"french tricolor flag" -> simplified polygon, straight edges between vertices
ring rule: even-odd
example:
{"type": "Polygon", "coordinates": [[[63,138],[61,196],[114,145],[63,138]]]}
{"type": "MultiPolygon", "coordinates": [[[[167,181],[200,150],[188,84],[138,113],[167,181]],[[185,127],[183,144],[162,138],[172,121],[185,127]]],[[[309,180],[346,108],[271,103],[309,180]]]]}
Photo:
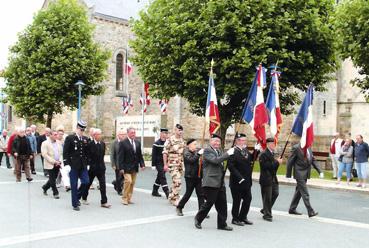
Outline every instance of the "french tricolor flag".
{"type": "Polygon", "coordinates": [[[313,93],[314,89],[313,85],[310,85],[308,89],[305,97],[298,114],[294,122],[292,130],[293,133],[301,137],[300,144],[301,147],[304,151],[306,155],[306,151],[313,143],[314,138],[313,121],[313,112],[312,114],[313,108],[312,110],[313,102],[313,93]]]}
{"type": "Polygon", "coordinates": [[[266,102],[266,106],[269,114],[269,121],[270,131],[271,133],[274,137],[276,142],[277,142],[279,133],[280,133],[280,129],[282,125],[282,117],[280,108],[279,95],[279,82],[280,72],[273,70],[271,74],[272,76],[272,81],[269,90],[266,102]]]}
{"type": "Polygon", "coordinates": [[[205,113],[207,123],[209,123],[209,130],[211,136],[214,133],[219,129],[220,125],[220,120],[218,108],[217,101],[215,86],[213,78],[211,74],[209,78],[208,91],[206,107],[206,115],[205,113]]]}
{"type": "Polygon", "coordinates": [[[266,85],[266,69],[260,64],[257,69],[254,81],[250,89],[248,97],[246,101],[242,116],[242,119],[250,125],[253,131],[254,135],[263,148],[264,150],[266,147],[266,139],[265,126],[268,122],[268,116],[265,104],[264,102],[263,89],[266,85]]]}

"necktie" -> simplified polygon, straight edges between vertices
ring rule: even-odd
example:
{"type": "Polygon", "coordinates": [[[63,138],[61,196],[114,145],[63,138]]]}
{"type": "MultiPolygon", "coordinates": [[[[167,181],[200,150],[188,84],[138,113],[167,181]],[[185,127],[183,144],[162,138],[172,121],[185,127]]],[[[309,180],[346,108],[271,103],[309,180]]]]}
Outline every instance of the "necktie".
{"type": "Polygon", "coordinates": [[[136,152],[136,148],[133,140],[131,140],[131,142],[134,152],[136,152]]]}

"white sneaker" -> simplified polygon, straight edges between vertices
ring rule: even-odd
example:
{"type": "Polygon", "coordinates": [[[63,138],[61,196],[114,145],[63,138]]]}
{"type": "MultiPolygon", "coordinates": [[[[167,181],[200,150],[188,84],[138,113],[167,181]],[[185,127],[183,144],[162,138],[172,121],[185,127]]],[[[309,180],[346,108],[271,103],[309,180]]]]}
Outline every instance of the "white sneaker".
{"type": "Polygon", "coordinates": [[[82,200],[82,204],[85,205],[89,205],[89,202],[86,200],[82,200]]]}

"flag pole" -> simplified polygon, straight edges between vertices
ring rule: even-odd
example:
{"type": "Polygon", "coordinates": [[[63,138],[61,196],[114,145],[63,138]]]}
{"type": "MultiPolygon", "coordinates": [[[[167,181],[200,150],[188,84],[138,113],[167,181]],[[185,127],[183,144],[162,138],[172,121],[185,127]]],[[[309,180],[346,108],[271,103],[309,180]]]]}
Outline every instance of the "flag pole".
{"type": "Polygon", "coordinates": [[[282,159],[286,149],[289,142],[290,136],[292,135],[292,131],[291,131],[288,136],[285,144],[284,147],[280,156],[280,159],[282,159]]]}

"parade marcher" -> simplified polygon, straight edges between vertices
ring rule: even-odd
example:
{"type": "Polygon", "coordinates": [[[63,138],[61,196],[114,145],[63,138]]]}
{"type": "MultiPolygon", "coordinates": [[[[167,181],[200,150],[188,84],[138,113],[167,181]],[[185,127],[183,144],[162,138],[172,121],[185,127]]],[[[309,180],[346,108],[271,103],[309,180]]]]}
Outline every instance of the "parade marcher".
{"type": "Polygon", "coordinates": [[[80,203],[79,201],[81,197],[88,189],[89,181],[88,172],[87,168],[89,155],[88,152],[88,138],[82,134],[88,125],[83,121],[81,120],[77,122],[76,133],[70,135],[66,138],[64,143],[63,152],[64,166],[71,166],[70,175],[71,191],[71,195],[73,210],[80,211],[80,203]],[[80,179],[81,184],[78,189],[78,179],[80,179]]]}
{"type": "Polygon", "coordinates": [[[2,161],[3,155],[5,155],[6,161],[6,165],[8,169],[11,169],[13,167],[10,164],[8,153],[7,151],[9,138],[8,135],[8,133],[6,129],[4,129],[0,137],[0,167],[2,161]]]}
{"type": "MultiPolygon", "coordinates": [[[[101,207],[110,209],[111,205],[107,203],[106,188],[106,183],[105,174],[106,168],[104,160],[105,152],[105,144],[102,140],[101,130],[96,128],[95,127],[93,135],[93,140],[89,142],[88,146],[89,152],[89,165],[90,167],[88,172],[89,178],[89,184],[87,188],[92,184],[95,177],[98,179],[100,187],[99,188],[101,195],[101,207]]],[[[88,194],[88,190],[82,194],[82,203],[86,205],[89,204],[87,200],[88,194]]]]}
{"type": "Polygon", "coordinates": [[[164,128],[160,128],[160,138],[153,144],[152,151],[152,167],[156,167],[157,173],[156,179],[153,186],[152,196],[158,197],[162,197],[158,191],[160,187],[161,186],[167,198],[169,197],[169,191],[166,178],[164,169],[163,154],[164,145],[167,139],[168,133],[168,129],[164,128]]]}
{"type": "Polygon", "coordinates": [[[247,217],[249,211],[252,198],[251,190],[252,182],[252,169],[253,155],[249,153],[246,147],[246,135],[241,133],[236,135],[235,140],[235,146],[234,153],[228,160],[228,166],[230,173],[230,177],[229,184],[233,200],[232,209],[232,224],[240,226],[249,225],[253,224],[247,217]],[[240,209],[241,201],[242,199],[242,205],[240,209]]]}
{"type": "Polygon", "coordinates": [[[119,150],[118,154],[119,168],[121,172],[124,176],[124,183],[122,199],[122,204],[126,205],[134,203],[131,200],[136,179],[139,168],[144,169],[145,165],[141,149],[141,143],[136,140],[136,132],[135,128],[131,127],[127,129],[127,135],[128,137],[119,143],[119,150]]]}
{"type": "Polygon", "coordinates": [[[324,178],[324,175],[320,168],[316,162],[310,147],[306,150],[306,155],[299,144],[297,144],[292,147],[291,153],[288,159],[287,164],[287,170],[286,177],[291,178],[293,168],[293,176],[297,183],[294,195],[290,205],[289,214],[302,215],[296,209],[298,205],[301,198],[302,198],[306,207],[308,212],[308,216],[311,217],[318,215],[318,212],[315,212],[310,203],[309,194],[308,189],[306,185],[307,181],[310,177],[312,165],[320,174],[320,178],[324,178]]]}
{"type": "Polygon", "coordinates": [[[339,152],[340,156],[339,161],[339,167],[337,177],[337,184],[340,184],[341,179],[344,169],[346,172],[347,184],[348,186],[351,178],[351,172],[353,161],[353,148],[351,139],[346,139],[344,144],[341,148],[339,152]]]}
{"type": "Polygon", "coordinates": [[[279,194],[279,187],[277,177],[277,171],[279,166],[282,162],[282,159],[277,159],[274,157],[275,147],[276,147],[274,138],[269,138],[266,140],[267,144],[267,148],[261,153],[259,158],[260,166],[260,176],[259,181],[261,189],[263,207],[261,211],[263,215],[263,219],[271,222],[273,218],[272,213],[272,208],[279,194]]]}
{"type": "Polygon", "coordinates": [[[180,197],[179,195],[181,188],[181,179],[183,172],[183,152],[185,145],[185,143],[182,137],[183,135],[183,128],[180,124],[176,124],[174,131],[174,135],[167,139],[164,145],[163,153],[164,171],[169,171],[172,181],[171,188],[168,199],[172,205],[177,206],[180,197]]]}
{"type": "MultiPolygon", "coordinates": [[[[41,154],[41,148],[42,142],[44,142],[50,135],[50,133],[51,129],[49,128],[45,128],[44,134],[43,135],[39,135],[37,138],[37,153],[40,154],[41,154]]],[[[44,159],[42,155],[41,156],[42,167],[44,168],[44,159]]],[[[44,170],[44,175],[47,176],[48,176],[47,172],[48,171],[44,170]]]]}
{"type": "Polygon", "coordinates": [[[231,231],[234,229],[228,226],[226,222],[227,218],[227,210],[226,189],[224,183],[224,167],[223,162],[229,158],[229,156],[234,155],[234,148],[230,148],[227,152],[223,154],[220,150],[221,141],[221,137],[215,134],[213,134],[210,140],[210,147],[205,149],[203,155],[203,181],[202,183],[204,194],[206,201],[200,208],[194,219],[196,228],[200,229],[202,228],[201,223],[207,216],[214,204],[218,214],[217,219],[217,228],[221,230],[231,231]]]}
{"type": "Polygon", "coordinates": [[[19,128],[17,133],[18,133],[17,137],[15,138],[13,143],[12,145],[12,149],[13,155],[16,161],[15,171],[16,177],[16,181],[19,182],[21,181],[21,169],[23,166],[26,176],[27,181],[32,181],[30,169],[30,158],[32,157],[32,153],[31,146],[29,141],[25,135],[25,129],[23,128],[19,128]]]}
{"type": "Polygon", "coordinates": [[[334,135],[334,137],[331,141],[330,146],[330,155],[332,163],[333,175],[333,179],[337,179],[337,175],[339,162],[338,159],[340,156],[339,152],[343,144],[343,140],[340,137],[340,133],[336,132],[334,135]]]}
{"type": "Polygon", "coordinates": [[[26,136],[27,138],[30,142],[32,153],[32,158],[30,160],[30,164],[31,172],[32,174],[36,174],[35,167],[35,156],[37,153],[37,141],[36,136],[32,135],[32,131],[31,127],[27,127],[26,130],[26,136]]]}
{"type": "Polygon", "coordinates": [[[365,188],[366,186],[367,171],[369,152],[369,147],[367,143],[363,141],[363,139],[362,135],[357,135],[356,137],[355,154],[355,166],[357,171],[359,182],[357,185],[359,187],[365,188]]]}
{"type": "MultiPolygon", "coordinates": [[[[18,134],[17,128],[15,131],[14,129],[14,131],[9,138],[7,145],[7,151],[8,157],[11,157],[12,159],[13,167],[15,168],[16,164],[16,159],[13,154],[12,147],[13,149],[13,143],[18,134]]],[[[14,174],[16,174],[16,170],[14,169],[14,174]]]]}
{"type": "Polygon", "coordinates": [[[44,169],[48,171],[48,176],[49,174],[48,180],[45,185],[42,186],[43,191],[44,195],[47,195],[47,191],[50,187],[52,189],[54,198],[59,200],[59,194],[58,190],[56,186],[56,179],[57,177],[63,161],[63,148],[61,144],[57,139],[59,134],[55,131],[51,131],[51,134],[47,140],[42,143],[41,148],[41,153],[44,158],[44,169]]]}
{"type": "Polygon", "coordinates": [[[114,170],[115,174],[115,181],[114,179],[112,183],[113,185],[115,190],[117,191],[118,195],[122,195],[123,183],[123,176],[120,172],[118,164],[119,164],[118,158],[119,146],[119,142],[120,142],[125,139],[127,135],[126,131],[122,130],[119,130],[117,134],[116,139],[112,142],[110,150],[110,157],[112,169],[114,170]]]}
{"type": "Polygon", "coordinates": [[[202,170],[199,163],[199,159],[201,154],[203,154],[203,149],[197,149],[197,143],[195,139],[189,139],[186,144],[188,146],[184,150],[184,161],[185,173],[186,191],[185,193],[179,202],[176,210],[178,216],[183,216],[182,210],[187,202],[191,196],[194,189],[196,193],[198,201],[198,210],[204,203],[204,195],[202,187],[202,170]]]}

